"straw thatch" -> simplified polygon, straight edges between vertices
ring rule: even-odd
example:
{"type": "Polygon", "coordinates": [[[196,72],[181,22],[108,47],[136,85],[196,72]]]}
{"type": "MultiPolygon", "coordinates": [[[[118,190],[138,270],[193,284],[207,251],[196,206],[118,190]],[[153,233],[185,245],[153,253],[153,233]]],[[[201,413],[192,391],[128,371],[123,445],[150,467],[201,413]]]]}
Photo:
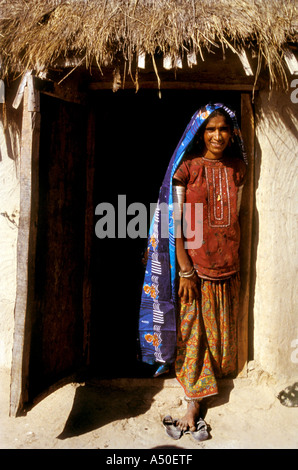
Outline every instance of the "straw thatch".
{"type": "Polygon", "coordinates": [[[2,63],[1,71],[2,77],[12,72],[22,73],[28,69],[38,71],[52,67],[59,58],[77,57],[88,67],[95,64],[102,69],[122,57],[131,65],[135,56],[142,51],[151,56],[155,68],[154,56],[159,53],[182,54],[189,50],[193,50],[201,56],[219,45],[239,50],[243,47],[254,49],[254,53],[258,55],[258,74],[262,64],[267,65],[271,82],[286,82],[285,64],[283,58],[284,51],[287,44],[296,42],[298,26],[297,0],[117,0],[0,0],[0,59],[2,63]]]}

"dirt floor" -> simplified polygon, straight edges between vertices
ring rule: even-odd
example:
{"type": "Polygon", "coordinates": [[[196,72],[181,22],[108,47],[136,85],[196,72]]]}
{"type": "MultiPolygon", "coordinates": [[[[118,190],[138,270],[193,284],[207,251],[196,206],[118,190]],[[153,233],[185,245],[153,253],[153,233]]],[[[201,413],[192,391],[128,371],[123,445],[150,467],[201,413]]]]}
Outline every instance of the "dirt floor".
{"type": "Polygon", "coordinates": [[[210,440],[199,443],[190,435],[183,435],[180,440],[174,441],[166,435],[162,422],[163,416],[170,414],[174,417],[182,416],[186,407],[181,389],[174,378],[140,379],[124,379],[104,381],[92,381],[82,384],[68,384],[55,391],[31,408],[25,416],[14,418],[8,417],[10,373],[6,370],[0,371],[0,449],[153,449],[157,448],[196,449],[298,449],[298,407],[284,407],[276,397],[282,385],[273,384],[265,374],[250,367],[251,370],[247,378],[238,378],[234,380],[224,380],[220,382],[220,395],[210,399],[205,419],[210,427],[210,440]]]}

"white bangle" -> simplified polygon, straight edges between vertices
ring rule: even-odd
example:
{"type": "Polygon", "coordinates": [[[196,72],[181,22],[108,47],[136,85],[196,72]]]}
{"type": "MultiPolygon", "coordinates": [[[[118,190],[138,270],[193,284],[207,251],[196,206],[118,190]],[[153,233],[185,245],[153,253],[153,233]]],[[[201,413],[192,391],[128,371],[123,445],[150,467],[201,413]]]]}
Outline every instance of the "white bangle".
{"type": "Polygon", "coordinates": [[[192,269],[190,271],[186,272],[181,271],[179,272],[179,276],[184,278],[188,278],[192,277],[195,272],[195,268],[193,266],[192,269]]]}

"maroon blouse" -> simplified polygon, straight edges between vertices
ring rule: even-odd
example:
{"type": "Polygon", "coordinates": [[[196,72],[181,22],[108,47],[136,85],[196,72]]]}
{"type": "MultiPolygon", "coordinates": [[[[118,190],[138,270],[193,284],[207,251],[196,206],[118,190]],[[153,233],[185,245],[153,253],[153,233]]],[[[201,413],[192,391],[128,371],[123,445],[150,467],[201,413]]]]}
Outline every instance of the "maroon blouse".
{"type": "Polygon", "coordinates": [[[246,171],[246,164],[238,158],[224,157],[219,160],[213,160],[202,157],[189,157],[181,163],[173,178],[186,187],[186,203],[191,203],[191,221],[185,235],[186,241],[195,240],[190,235],[195,228],[195,203],[203,203],[203,242],[199,248],[188,248],[188,253],[199,276],[208,279],[222,279],[230,276],[240,270],[239,257],[240,231],[237,210],[237,200],[239,189],[244,183],[246,171]]]}

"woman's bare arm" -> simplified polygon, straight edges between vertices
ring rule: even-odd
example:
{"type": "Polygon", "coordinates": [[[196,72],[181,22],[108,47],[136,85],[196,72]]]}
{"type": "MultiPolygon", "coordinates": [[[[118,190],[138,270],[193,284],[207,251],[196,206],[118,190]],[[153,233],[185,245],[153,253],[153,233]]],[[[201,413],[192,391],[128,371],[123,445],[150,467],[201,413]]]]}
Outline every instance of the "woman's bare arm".
{"type": "MultiPolygon", "coordinates": [[[[192,262],[185,248],[185,241],[183,233],[183,219],[182,215],[183,211],[183,204],[179,204],[179,215],[176,211],[175,224],[176,255],[179,267],[181,272],[187,272],[191,270],[193,266],[192,262]]],[[[199,292],[198,285],[199,279],[196,273],[194,272],[193,276],[189,278],[180,277],[179,287],[178,291],[178,295],[182,301],[188,303],[192,303],[194,299],[199,297],[199,292]]]]}

